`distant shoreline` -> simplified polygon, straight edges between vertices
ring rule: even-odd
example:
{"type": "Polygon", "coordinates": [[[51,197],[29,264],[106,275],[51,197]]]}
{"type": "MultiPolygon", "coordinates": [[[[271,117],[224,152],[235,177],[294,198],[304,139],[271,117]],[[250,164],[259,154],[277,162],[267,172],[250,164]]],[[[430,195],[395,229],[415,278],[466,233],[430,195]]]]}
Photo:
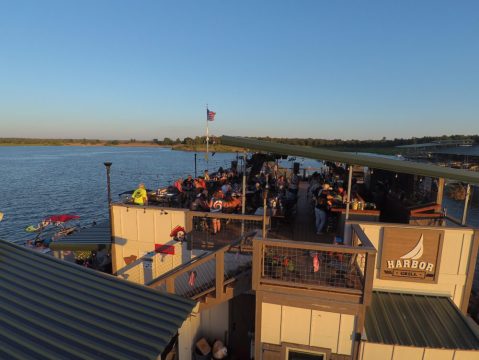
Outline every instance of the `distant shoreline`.
{"type": "MultiPolygon", "coordinates": [[[[2,143],[0,140],[0,147],[24,147],[43,146],[66,147],[111,147],[134,148],[169,148],[176,151],[197,152],[206,152],[206,145],[193,145],[179,144],[167,145],[150,142],[124,142],[112,143],[109,141],[100,141],[96,143],[70,142],[42,142],[34,143],[36,142],[28,143],[6,142],[2,143]]],[[[227,153],[242,152],[244,149],[223,145],[209,145],[209,152],[227,153]]]]}

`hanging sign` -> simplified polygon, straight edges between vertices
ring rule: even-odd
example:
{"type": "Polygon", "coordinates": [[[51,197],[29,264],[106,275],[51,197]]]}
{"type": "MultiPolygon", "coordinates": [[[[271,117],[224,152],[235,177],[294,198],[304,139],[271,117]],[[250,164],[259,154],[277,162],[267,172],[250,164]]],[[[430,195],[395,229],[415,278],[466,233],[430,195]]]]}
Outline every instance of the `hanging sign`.
{"type": "Polygon", "coordinates": [[[173,245],[159,244],[155,244],[155,252],[164,254],[173,255],[175,254],[175,248],[173,245]]]}
{"type": "Polygon", "coordinates": [[[443,230],[434,230],[407,228],[392,228],[385,227],[381,251],[381,264],[379,278],[386,280],[394,280],[427,283],[437,283],[438,271],[442,247],[443,230]]]}

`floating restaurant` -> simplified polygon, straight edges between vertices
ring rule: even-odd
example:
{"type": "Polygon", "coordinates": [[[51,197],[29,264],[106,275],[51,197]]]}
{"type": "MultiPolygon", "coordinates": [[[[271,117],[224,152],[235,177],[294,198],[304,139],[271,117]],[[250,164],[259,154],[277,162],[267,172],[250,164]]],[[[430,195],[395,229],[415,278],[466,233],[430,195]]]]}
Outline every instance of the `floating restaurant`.
{"type": "MultiPolygon", "coordinates": [[[[227,170],[220,170],[204,183],[215,201],[222,186],[240,199],[231,211],[207,210],[192,206],[205,190],[161,189],[148,193],[148,202],[138,206],[129,197],[119,202],[110,201],[110,232],[105,228],[55,242],[51,246],[58,256],[71,249],[108,249],[111,254],[113,276],[96,273],[29,250],[10,245],[14,252],[36,257],[35,266],[55,273],[54,283],[44,285],[62,295],[44,294],[23,279],[20,300],[28,306],[26,296],[33,291],[49,316],[27,306],[34,314],[22,320],[22,330],[14,323],[23,316],[10,305],[16,298],[2,299],[2,309],[9,320],[8,331],[32,332],[31,328],[48,329],[47,321],[54,318],[57,338],[23,337],[21,350],[32,358],[50,358],[54,345],[69,353],[81,346],[74,342],[77,330],[84,338],[89,330],[85,322],[93,322],[91,335],[80,358],[110,358],[93,356],[95,336],[105,339],[98,347],[131,359],[207,359],[370,360],[431,359],[470,360],[479,358],[479,327],[468,314],[479,245],[479,230],[467,226],[467,205],[461,219],[450,218],[441,208],[445,178],[479,185],[479,173],[405,161],[224,136],[221,143],[260,152],[247,159],[246,153],[227,170]],[[279,167],[277,161],[283,154],[324,161],[326,165],[309,176],[296,162],[290,170],[279,167]],[[82,284],[75,291],[90,293],[98,302],[82,309],[76,300],[69,279],[82,284]],[[315,218],[313,208],[319,206],[321,195],[326,199],[327,218],[315,218]],[[76,330],[71,328],[72,316],[80,317],[80,311],[87,313],[76,330]],[[124,324],[127,334],[119,327],[110,329],[107,321],[124,324]],[[54,308],[61,309],[61,316],[54,317],[54,308]],[[130,356],[130,344],[139,353],[130,356]],[[37,344],[45,353],[38,357],[37,344]]],[[[15,259],[6,262],[12,249],[0,247],[0,287],[14,291],[11,282],[25,277],[15,259]]]]}

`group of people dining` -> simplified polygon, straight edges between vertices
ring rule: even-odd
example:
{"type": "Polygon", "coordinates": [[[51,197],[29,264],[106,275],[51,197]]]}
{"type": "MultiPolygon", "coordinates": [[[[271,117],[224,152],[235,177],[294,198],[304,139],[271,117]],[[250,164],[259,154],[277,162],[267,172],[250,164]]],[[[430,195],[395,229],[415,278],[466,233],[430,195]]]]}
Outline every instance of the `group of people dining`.
{"type": "MultiPolygon", "coordinates": [[[[226,170],[220,167],[217,172],[211,174],[206,169],[201,176],[195,177],[189,175],[185,178],[179,178],[166,188],[157,191],[166,191],[175,198],[171,205],[197,211],[216,213],[239,213],[242,209],[242,175],[234,168],[226,170]]],[[[264,161],[260,171],[255,174],[248,174],[245,197],[245,213],[250,214],[263,210],[265,199],[268,207],[284,212],[285,208],[291,208],[296,202],[299,180],[298,174],[293,174],[289,177],[279,173],[276,164],[264,161]]],[[[138,187],[132,194],[132,203],[143,206],[154,203],[153,198],[149,199],[149,194],[144,184],[140,183],[138,187]]],[[[221,225],[219,221],[214,225],[214,234],[220,230],[221,225]]]]}
{"type": "Polygon", "coordinates": [[[337,216],[331,211],[333,207],[343,207],[347,202],[347,193],[342,182],[336,181],[331,177],[328,178],[323,174],[315,172],[309,179],[309,183],[308,194],[314,207],[314,211],[316,232],[319,236],[326,232],[326,227],[328,220],[332,220],[332,217],[337,216]]]}

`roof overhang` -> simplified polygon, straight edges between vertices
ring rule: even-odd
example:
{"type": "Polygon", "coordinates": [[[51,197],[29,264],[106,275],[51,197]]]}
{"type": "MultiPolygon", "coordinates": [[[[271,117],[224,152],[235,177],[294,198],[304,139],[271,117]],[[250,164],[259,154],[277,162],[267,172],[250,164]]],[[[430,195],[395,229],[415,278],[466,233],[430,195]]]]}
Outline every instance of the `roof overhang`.
{"type": "Polygon", "coordinates": [[[336,151],[327,149],[277,143],[259,140],[251,138],[225,136],[221,136],[221,143],[225,145],[240,147],[280,154],[299,156],[306,158],[366,166],[371,168],[387,170],[391,172],[412,174],[437,178],[443,178],[460,181],[472,184],[479,184],[479,172],[475,172],[438,166],[430,164],[384,158],[354,153],[336,151]]]}
{"type": "Polygon", "coordinates": [[[78,250],[84,250],[99,251],[103,249],[111,249],[111,237],[110,226],[108,222],[106,222],[87,228],[83,229],[70,235],[51,242],[49,246],[51,250],[57,251],[60,250],[69,250],[73,251],[78,250]]]}

